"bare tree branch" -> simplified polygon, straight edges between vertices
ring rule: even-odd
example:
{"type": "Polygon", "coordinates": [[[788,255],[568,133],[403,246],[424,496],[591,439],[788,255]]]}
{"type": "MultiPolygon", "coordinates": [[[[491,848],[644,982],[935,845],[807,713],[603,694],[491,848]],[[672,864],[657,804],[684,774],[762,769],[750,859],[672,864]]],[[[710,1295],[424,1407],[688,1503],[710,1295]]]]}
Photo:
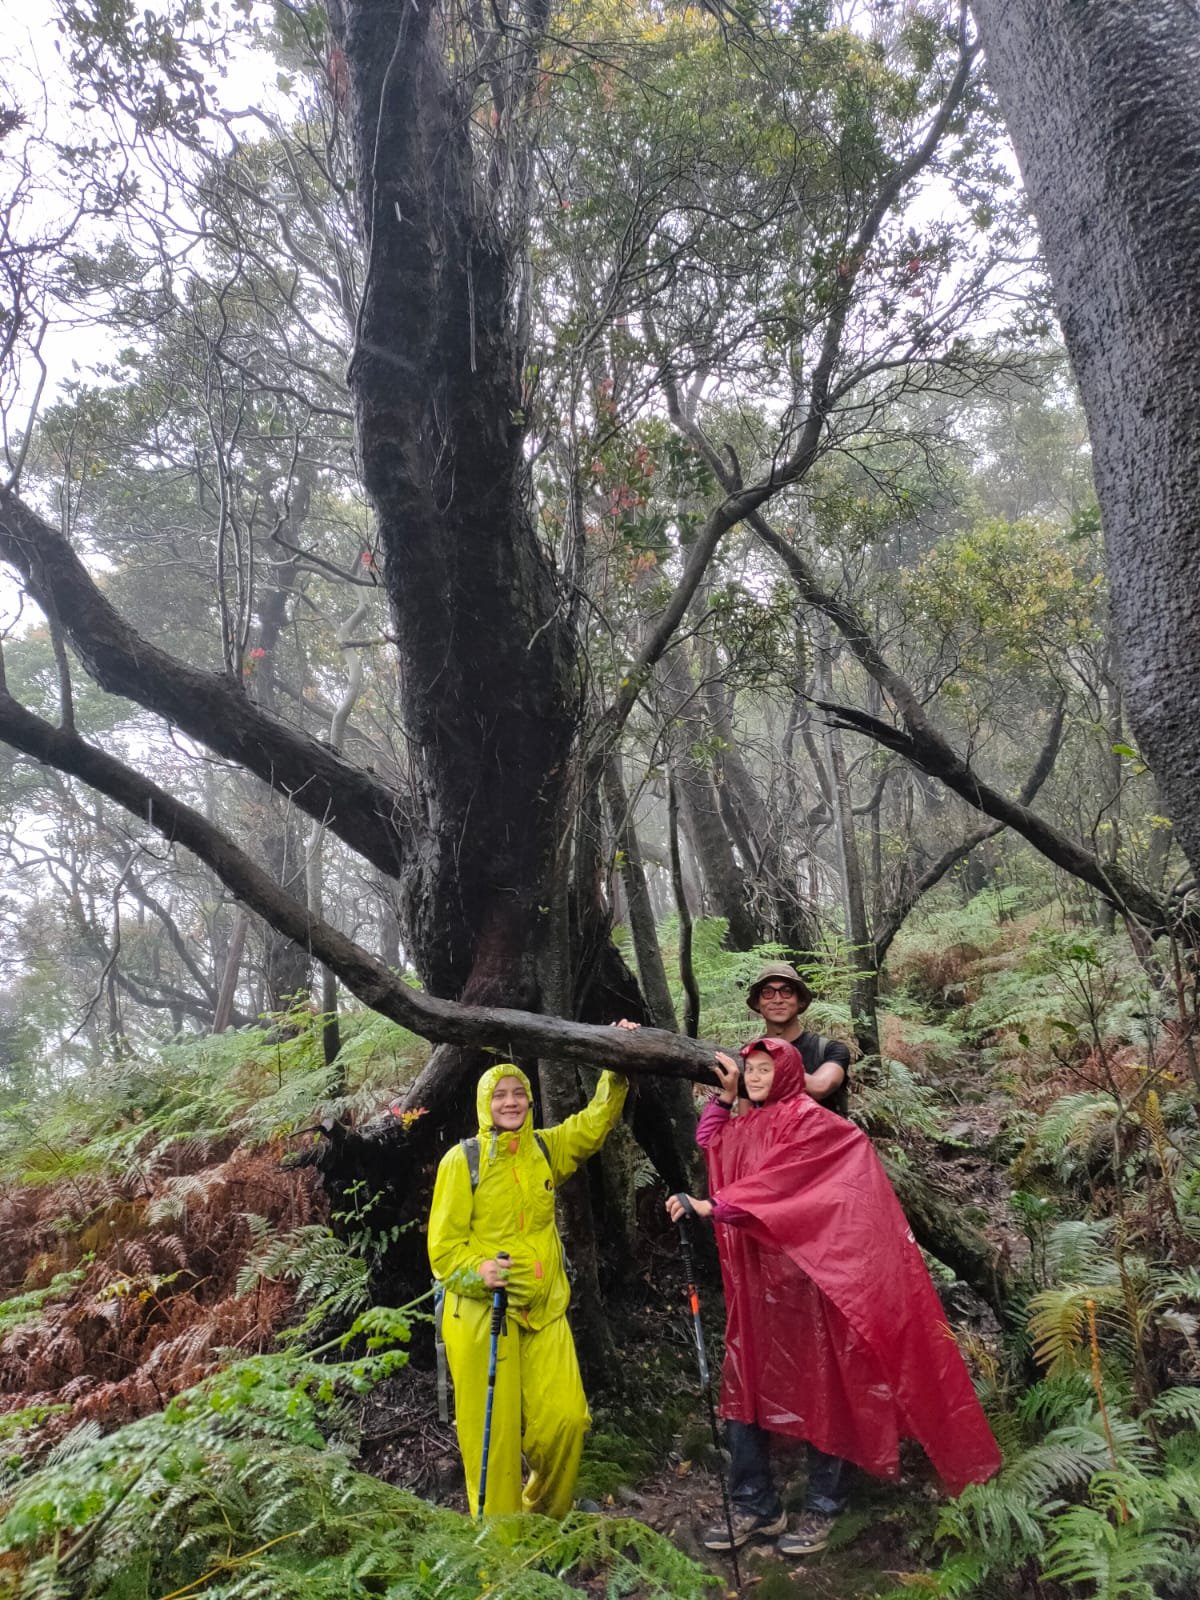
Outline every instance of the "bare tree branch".
{"type": "MultiPolygon", "coordinates": [[[[910,883],[906,891],[884,914],[876,928],[874,940],[874,961],[877,969],[881,968],[891,944],[908,916],[923,896],[935,887],[956,864],[964,859],[980,844],[1004,831],[1006,824],[999,819],[977,826],[948,848],[917,878],[910,883]]],[[[1066,701],[1060,698],[1036,764],[1021,793],[1020,805],[1030,806],[1052,769],[1062,741],[1066,701]]]]}
{"type": "Polygon", "coordinates": [[[1018,800],[1013,801],[985,782],[928,723],[921,731],[903,730],[857,709],[831,702],[816,701],[817,706],[835,720],[836,725],[865,735],[901,755],[930,776],[935,777],[976,808],[1018,832],[1052,862],[1093,887],[1123,913],[1131,915],[1154,928],[1167,926],[1168,909],[1149,889],[1121,869],[1103,863],[1018,800]]]}
{"type": "Polygon", "coordinates": [[[401,876],[409,853],[399,799],[394,792],[320,742],[264,713],[227,676],[201,671],[182,662],[142,637],[115,611],[68,542],[41,517],[15,497],[0,500],[0,556],[18,572],[33,598],[58,620],[90,674],[108,692],[121,695],[159,715],[218,754],[245,767],[272,788],[284,792],[301,810],[320,820],[354,849],[390,876],[401,876]]]}
{"type": "Polygon", "coordinates": [[[207,865],[239,901],[316,955],[365,1006],[432,1041],[495,1049],[507,1055],[547,1056],[560,1061],[630,1072],[647,1072],[716,1084],[710,1064],[715,1046],[688,1040],[662,1030],[646,1028],[633,1032],[576,1023],[507,1008],[466,1006],[414,990],[358,944],[316,916],[282,889],[220,830],[150,780],[69,731],[47,723],[0,690],[0,738],[30,756],[73,775],[134,813],[169,841],[183,845],[207,865]]]}

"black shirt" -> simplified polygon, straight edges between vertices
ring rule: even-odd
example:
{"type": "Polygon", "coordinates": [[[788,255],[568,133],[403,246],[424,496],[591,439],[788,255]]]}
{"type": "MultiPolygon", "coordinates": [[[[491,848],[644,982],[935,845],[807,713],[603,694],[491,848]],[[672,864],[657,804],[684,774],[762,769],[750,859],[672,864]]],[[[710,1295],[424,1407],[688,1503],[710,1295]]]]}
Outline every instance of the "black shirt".
{"type": "Polygon", "coordinates": [[[812,1074],[820,1066],[826,1063],[835,1063],[842,1068],[844,1075],[842,1083],[833,1093],[817,1102],[844,1117],[848,1116],[849,1098],[850,1054],[848,1045],[839,1040],[828,1038],[804,1031],[793,1042],[801,1053],[806,1074],[812,1074]]]}

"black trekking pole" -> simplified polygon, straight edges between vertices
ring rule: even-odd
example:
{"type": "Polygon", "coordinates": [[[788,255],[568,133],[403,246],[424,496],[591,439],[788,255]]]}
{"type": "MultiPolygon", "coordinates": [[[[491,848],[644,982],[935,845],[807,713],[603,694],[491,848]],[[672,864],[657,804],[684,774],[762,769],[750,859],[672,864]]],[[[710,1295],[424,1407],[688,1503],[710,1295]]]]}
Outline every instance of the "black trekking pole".
{"type": "MultiPolygon", "coordinates": [[[[495,1391],[499,1338],[506,1311],[507,1293],[503,1286],[494,1290],[491,1307],[489,1360],[480,1475],[477,1505],[477,1517],[482,1520],[484,1513],[489,1461],[491,1428],[495,1391]]],[[[510,1261],[509,1253],[501,1251],[496,1256],[497,1264],[507,1266],[510,1261]]]]}
{"type": "Polygon", "coordinates": [[[688,1301],[701,1383],[705,1393],[713,1442],[716,1451],[724,1514],[736,1588],[741,1588],[740,1573],[724,1454],[721,1443],[700,1309],[700,1304],[687,1218],[695,1213],[688,1197],[681,1193],[675,1197],[685,1208],[678,1219],[680,1246],[687,1284],[688,1301]]]}

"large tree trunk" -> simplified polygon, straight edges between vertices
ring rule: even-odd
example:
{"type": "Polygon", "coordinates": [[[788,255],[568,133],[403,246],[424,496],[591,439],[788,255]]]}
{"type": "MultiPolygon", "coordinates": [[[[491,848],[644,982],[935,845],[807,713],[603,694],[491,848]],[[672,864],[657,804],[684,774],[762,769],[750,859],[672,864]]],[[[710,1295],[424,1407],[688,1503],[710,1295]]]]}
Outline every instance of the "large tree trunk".
{"type": "MultiPolygon", "coordinates": [[[[1110,639],[1104,667],[1103,684],[1104,723],[1108,748],[1103,758],[1104,808],[1100,821],[1104,826],[1102,856],[1111,870],[1117,867],[1122,846],[1121,811],[1123,776],[1123,760],[1120,751],[1124,738],[1123,721],[1123,698],[1119,663],[1113,641],[1110,639]]],[[[1098,909],[1099,926],[1110,934],[1116,927],[1116,911],[1110,899],[1101,898],[1098,909]]]]}
{"type": "Polygon", "coordinates": [[[715,652],[708,652],[704,664],[704,693],[710,726],[717,737],[714,778],[719,799],[724,801],[737,819],[747,843],[744,853],[749,869],[747,891],[756,894],[768,909],[771,935],[796,955],[818,950],[821,936],[812,907],[804,901],[799,890],[800,878],[796,844],[779,821],[772,817],[744,760],[733,721],[731,698],[720,677],[715,652]]]}
{"type": "MultiPolygon", "coordinates": [[[[848,774],[840,729],[833,725],[826,727],[826,749],[840,864],[846,940],[852,976],[850,998],[852,1024],[860,1050],[866,1056],[879,1055],[879,1033],[877,1013],[878,976],[867,918],[861,860],[855,828],[848,774]]],[[[821,619],[824,636],[816,650],[818,693],[830,692],[832,663],[827,624],[821,619]]]]}
{"type": "Polygon", "coordinates": [[[632,809],[625,789],[619,754],[614,754],[607,760],[604,777],[606,794],[614,840],[619,857],[619,872],[625,887],[630,930],[641,987],[652,1022],[659,1027],[675,1031],[678,1025],[663,962],[632,809]]]}
{"type": "Polygon", "coordinates": [[[755,917],[746,892],[746,871],[738,862],[721,813],[710,761],[701,754],[711,732],[701,711],[698,691],[682,648],[664,655],[656,670],[657,685],[667,711],[675,727],[674,742],[677,751],[674,768],[677,775],[683,821],[703,877],[704,885],[714,913],[727,919],[726,946],[732,950],[747,950],[762,942],[766,932],[755,917]]]}
{"type": "Polygon", "coordinates": [[[239,906],[235,913],[212,1023],[211,1031],[215,1034],[225,1031],[230,1025],[234,1009],[234,1003],[248,923],[248,918],[244,909],[239,906]]]}
{"type": "Polygon", "coordinates": [[[536,960],[576,721],[575,645],[529,516],[523,444],[522,353],[513,309],[522,251],[522,217],[508,210],[504,232],[496,218],[520,196],[495,194],[475,146],[468,63],[448,50],[449,15],[436,5],[398,9],[371,0],[330,4],[334,32],[346,58],[360,223],[367,265],[349,377],[356,413],[364,481],[376,521],[400,661],[401,709],[416,785],[413,865],[403,884],[404,942],[425,984],[435,994],[537,1006],[536,960]]]}
{"type": "Polygon", "coordinates": [[[1200,721],[1194,713],[1200,694],[1200,298],[1200,32],[1194,0],[973,0],[992,83],[1003,110],[1040,227],[1064,335],[1087,413],[1129,715],[1192,868],[1200,869],[1200,721]]]}
{"type": "MultiPolygon", "coordinates": [[[[272,580],[258,598],[258,628],[254,637],[262,654],[256,671],[246,681],[251,698],[273,716],[279,715],[278,677],[280,644],[294,604],[300,567],[295,558],[266,566],[272,580]]],[[[289,802],[270,788],[265,798],[261,847],[263,860],[283,890],[301,900],[305,898],[305,858],[299,823],[289,802]]],[[[263,975],[267,1010],[276,1014],[285,1012],[310,990],[311,962],[308,952],[266,923],[264,927],[263,975]]],[[[290,506],[275,508],[285,519],[282,525],[289,543],[298,543],[311,505],[311,485],[306,475],[299,475],[292,487],[290,506]]]]}
{"type": "MultiPolygon", "coordinates": [[[[275,1014],[285,1013],[308,994],[311,984],[311,959],[307,951],[267,924],[264,928],[264,977],[268,1010],[275,1014]]],[[[276,797],[270,797],[265,818],[265,832],[261,845],[263,863],[285,892],[302,901],[306,899],[305,848],[298,819],[286,812],[276,797]]]]}

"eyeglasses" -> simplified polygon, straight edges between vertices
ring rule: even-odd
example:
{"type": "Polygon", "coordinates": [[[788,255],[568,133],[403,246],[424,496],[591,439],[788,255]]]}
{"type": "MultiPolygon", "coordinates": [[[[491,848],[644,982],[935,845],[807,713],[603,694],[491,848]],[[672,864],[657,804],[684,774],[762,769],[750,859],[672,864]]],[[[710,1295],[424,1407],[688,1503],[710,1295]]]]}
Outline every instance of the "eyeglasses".
{"type": "Polygon", "coordinates": [[[760,999],[762,996],[781,997],[795,995],[797,991],[793,985],[788,983],[769,983],[761,986],[759,990],[760,999]]]}

